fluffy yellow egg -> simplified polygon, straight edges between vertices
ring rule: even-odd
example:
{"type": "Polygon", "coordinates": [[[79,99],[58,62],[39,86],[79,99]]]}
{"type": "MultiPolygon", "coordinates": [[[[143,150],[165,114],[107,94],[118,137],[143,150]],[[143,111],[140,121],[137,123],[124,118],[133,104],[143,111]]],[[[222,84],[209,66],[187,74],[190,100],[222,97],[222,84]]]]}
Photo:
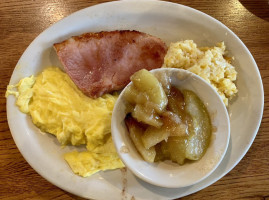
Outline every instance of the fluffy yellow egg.
{"type": "Polygon", "coordinates": [[[105,144],[98,147],[93,151],[89,151],[79,152],[76,151],[65,154],[64,158],[69,164],[74,173],[75,173],[81,176],[86,177],[91,175],[101,170],[110,170],[124,167],[124,166],[119,157],[115,149],[111,136],[110,136],[108,140],[105,144]]]}
{"type": "Polygon", "coordinates": [[[228,106],[228,100],[232,98],[238,91],[234,82],[235,82],[237,77],[237,73],[234,66],[232,66],[228,59],[225,59],[226,49],[224,42],[218,43],[217,46],[211,47],[204,47],[198,48],[196,43],[191,40],[186,40],[173,43],[171,43],[167,53],[164,59],[164,63],[163,67],[174,68],[179,68],[188,70],[200,76],[213,86],[217,91],[221,97],[226,106],[228,106]]]}
{"type": "Polygon", "coordinates": [[[10,94],[15,95],[17,99],[16,103],[21,111],[30,115],[34,124],[44,132],[50,133],[56,136],[61,145],[77,145],[86,144],[88,151],[82,152],[72,152],[65,155],[65,158],[74,172],[82,176],[88,176],[100,170],[112,169],[124,167],[115,150],[112,142],[110,130],[111,118],[114,105],[119,95],[106,94],[96,99],[89,98],[82,93],[73,82],[66,73],[55,67],[47,68],[36,77],[33,76],[22,79],[16,86],[11,85],[7,87],[6,97],[10,94]],[[17,92],[13,90],[17,88],[17,92]]]}

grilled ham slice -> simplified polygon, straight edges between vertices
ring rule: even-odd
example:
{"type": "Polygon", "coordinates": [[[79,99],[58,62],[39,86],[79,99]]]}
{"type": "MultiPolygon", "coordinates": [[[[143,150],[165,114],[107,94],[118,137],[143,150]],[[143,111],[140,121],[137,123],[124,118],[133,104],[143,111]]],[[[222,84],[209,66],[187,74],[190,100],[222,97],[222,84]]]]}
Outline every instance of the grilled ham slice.
{"type": "Polygon", "coordinates": [[[148,70],[159,68],[162,66],[167,49],[166,44],[160,39],[150,35],[141,32],[125,30],[123,31],[100,32],[96,33],[86,33],[82,35],[73,37],[60,43],[53,44],[59,58],[63,65],[66,72],[82,92],[88,96],[94,98],[102,96],[103,94],[122,89],[129,83],[131,75],[137,71],[144,68],[148,70]]]}

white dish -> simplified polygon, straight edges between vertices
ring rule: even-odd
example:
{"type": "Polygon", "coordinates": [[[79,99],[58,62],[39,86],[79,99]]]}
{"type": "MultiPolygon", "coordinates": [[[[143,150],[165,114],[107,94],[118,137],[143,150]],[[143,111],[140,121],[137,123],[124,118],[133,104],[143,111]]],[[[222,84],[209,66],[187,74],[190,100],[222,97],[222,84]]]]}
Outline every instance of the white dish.
{"type": "Polygon", "coordinates": [[[239,90],[237,97],[231,103],[228,110],[230,118],[231,132],[230,143],[226,155],[217,169],[208,177],[200,183],[185,188],[167,189],[151,185],[136,178],[128,171],[124,173],[119,170],[98,173],[87,179],[74,175],[62,157],[63,153],[68,151],[72,148],[62,149],[53,136],[40,134],[38,129],[33,125],[30,118],[20,112],[15,105],[15,97],[9,96],[7,100],[7,114],[9,126],[13,137],[20,151],[29,164],[40,174],[49,181],[59,187],[69,192],[86,198],[99,199],[119,199],[124,198],[129,199],[133,196],[137,199],[171,199],[181,197],[198,191],[214,183],[230,171],[243,157],[251,145],[257,133],[262,117],[264,98],[263,87],[258,68],[252,56],[246,47],[235,34],[220,22],[205,14],[188,7],[167,2],[146,0],[130,0],[126,1],[119,1],[102,4],[81,10],[60,21],[44,31],[30,44],[20,59],[11,77],[10,84],[15,84],[23,77],[38,73],[48,66],[61,66],[51,44],[85,32],[92,32],[104,30],[131,29],[145,32],[161,38],[167,43],[183,39],[192,39],[199,45],[213,45],[217,42],[224,41],[230,54],[235,57],[234,64],[238,73],[237,85],[239,90]]]}
{"type": "Polygon", "coordinates": [[[170,188],[176,188],[189,186],[201,181],[210,175],[217,167],[219,165],[225,154],[229,143],[230,133],[230,123],[227,110],[222,100],[214,88],[210,86],[207,82],[200,77],[188,71],[180,69],[162,68],[150,71],[154,74],[160,73],[165,74],[171,78],[171,85],[183,90],[191,90],[200,98],[206,107],[210,116],[212,125],[217,130],[212,133],[210,144],[204,156],[200,160],[187,163],[181,166],[170,161],[155,163],[149,163],[143,160],[130,138],[129,133],[125,125],[126,107],[126,102],[124,98],[125,89],[122,91],[115,105],[112,116],[111,127],[111,131],[114,143],[118,153],[125,166],[129,169],[138,177],[145,181],[158,186],[170,188]],[[128,152],[121,150],[123,149],[129,150],[128,152]]]}

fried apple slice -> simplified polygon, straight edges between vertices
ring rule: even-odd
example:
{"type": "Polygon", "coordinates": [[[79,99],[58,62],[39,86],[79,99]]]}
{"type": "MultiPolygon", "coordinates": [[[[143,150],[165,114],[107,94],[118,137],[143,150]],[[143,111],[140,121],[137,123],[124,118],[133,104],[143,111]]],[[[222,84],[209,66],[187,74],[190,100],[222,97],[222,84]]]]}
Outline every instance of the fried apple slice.
{"type": "Polygon", "coordinates": [[[127,101],[132,104],[145,104],[149,99],[148,95],[145,93],[143,93],[137,89],[137,88],[133,86],[135,85],[129,85],[126,89],[124,96],[127,101]]]}
{"type": "Polygon", "coordinates": [[[202,102],[196,94],[191,91],[185,90],[183,92],[186,105],[185,108],[186,112],[192,117],[192,126],[190,126],[189,131],[190,136],[189,136],[186,147],[186,157],[191,160],[199,160],[204,154],[209,145],[212,130],[210,118],[206,108],[202,102]]]}
{"type": "Polygon", "coordinates": [[[167,109],[172,112],[176,114],[183,120],[184,120],[185,116],[184,106],[185,107],[184,97],[180,90],[173,86],[172,86],[170,90],[170,94],[168,96],[168,102],[167,109]]]}
{"type": "Polygon", "coordinates": [[[163,129],[166,129],[170,134],[170,136],[187,136],[188,134],[188,124],[187,126],[186,122],[182,121],[178,115],[172,112],[168,111],[167,111],[162,114],[161,118],[163,122],[163,129]]]}
{"type": "Polygon", "coordinates": [[[162,126],[162,121],[157,113],[155,112],[154,105],[150,104],[150,102],[145,104],[147,106],[144,106],[140,104],[136,104],[134,110],[132,111],[132,115],[138,122],[142,122],[144,123],[158,128],[162,126]]]}
{"type": "Polygon", "coordinates": [[[147,128],[145,132],[142,136],[141,139],[143,144],[146,149],[148,149],[154,146],[164,140],[167,140],[170,134],[169,130],[165,128],[158,128],[150,126],[150,127],[147,128]]]}
{"type": "Polygon", "coordinates": [[[165,156],[170,158],[172,161],[177,163],[181,165],[184,164],[186,157],[185,150],[186,152],[186,137],[182,137],[174,136],[173,137],[169,137],[167,142],[163,141],[162,144],[162,151],[165,156]]]}
{"type": "Polygon", "coordinates": [[[144,69],[142,69],[131,76],[131,80],[136,88],[143,93],[145,92],[148,96],[149,97],[149,101],[155,104],[156,106],[156,112],[159,113],[163,112],[168,102],[167,97],[164,91],[162,86],[156,77],[150,72],[144,69]]]}
{"type": "Polygon", "coordinates": [[[145,129],[143,127],[143,125],[142,125],[135,120],[135,119],[128,115],[125,119],[125,122],[127,127],[129,131],[130,137],[136,148],[145,161],[153,163],[156,155],[156,152],[154,147],[152,147],[148,149],[145,148],[142,142],[141,137],[145,129]]]}
{"type": "Polygon", "coordinates": [[[187,125],[183,123],[181,119],[175,114],[171,112],[167,111],[166,110],[161,117],[163,124],[160,128],[153,127],[151,126],[147,128],[145,132],[141,138],[144,145],[147,149],[163,141],[163,140],[167,141],[168,137],[171,136],[187,136],[188,134],[188,129],[187,125]]]}

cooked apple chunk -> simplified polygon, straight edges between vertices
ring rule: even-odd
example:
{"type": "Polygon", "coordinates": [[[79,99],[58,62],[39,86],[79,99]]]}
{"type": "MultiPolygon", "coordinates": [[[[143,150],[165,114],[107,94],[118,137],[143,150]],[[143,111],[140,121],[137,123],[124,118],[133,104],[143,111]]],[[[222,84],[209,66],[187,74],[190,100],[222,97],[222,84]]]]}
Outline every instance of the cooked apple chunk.
{"type": "Polygon", "coordinates": [[[146,162],[154,162],[155,156],[156,156],[156,152],[154,147],[152,147],[148,149],[145,148],[142,142],[141,137],[144,131],[143,126],[144,125],[139,124],[135,119],[130,116],[127,116],[125,119],[125,123],[129,131],[130,137],[137,150],[146,162]]]}
{"type": "Polygon", "coordinates": [[[149,126],[141,137],[142,142],[145,148],[148,149],[154,146],[164,140],[167,140],[170,134],[169,130],[165,128],[158,128],[150,126],[149,126]]]}
{"type": "Polygon", "coordinates": [[[186,137],[182,137],[174,136],[173,137],[169,137],[167,142],[163,142],[162,145],[162,151],[165,152],[167,153],[165,154],[169,154],[169,158],[173,161],[181,165],[185,163],[184,162],[186,158],[186,137]]]}
{"type": "Polygon", "coordinates": [[[148,95],[144,92],[140,92],[134,85],[131,85],[127,87],[125,93],[125,98],[129,103],[136,104],[142,104],[142,105],[146,103],[149,99],[148,95]]]}
{"type": "Polygon", "coordinates": [[[150,103],[146,103],[147,106],[144,106],[140,104],[136,104],[133,111],[132,110],[132,115],[138,122],[142,122],[146,124],[150,125],[154,127],[161,127],[163,123],[162,122],[159,116],[155,111],[153,107],[150,103]]]}
{"type": "Polygon", "coordinates": [[[138,89],[141,93],[145,93],[148,95],[149,101],[155,104],[156,106],[156,112],[160,113],[165,109],[168,102],[167,96],[166,95],[161,84],[160,84],[158,80],[153,74],[148,71],[144,69],[143,69],[133,74],[135,75],[131,76],[131,80],[136,89],[138,89]]]}
{"type": "Polygon", "coordinates": [[[162,128],[168,131],[170,136],[187,136],[188,134],[188,124],[187,126],[186,122],[182,121],[179,116],[172,112],[168,111],[167,111],[163,113],[161,118],[163,122],[163,124],[162,128]]]}
{"type": "Polygon", "coordinates": [[[186,90],[184,91],[183,92],[184,96],[186,105],[185,107],[186,111],[192,118],[192,125],[190,128],[189,133],[190,131],[190,136],[188,139],[186,147],[186,157],[191,160],[197,160],[201,158],[204,154],[209,145],[212,130],[211,129],[211,123],[209,115],[204,105],[197,95],[191,91],[186,90]]]}
{"type": "Polygon", "coordinates": [[[167,111],[163,113],[161,117],[163,124],[160,128],[158,128],[151,126],[148,127],[141,138],[145,148],[149,148],[163,141],[167,141],[168,137],[171,136],[187,136],[188,134],[188,128],[186,124],[184,124],[178,116],[171,112],[167,111]]]}
{"type": "Polygon", "coordinates": [[[170,94],[171,82],[171,78],[165,73],[158,72],[154,74],[155,76],[161,84],[166,94],[166,95],[170,94]]]}
{"type": "Polygon", "coordinates": [[[183,120],[185,119],[186,114],[184,110],[185,103],[184,101],[184,97],[181,91],[175,87],[172,86],[170,90],[170,94],[168,96],[168,102],[167,109],[171,111],[176,114],[183,120]]]}

